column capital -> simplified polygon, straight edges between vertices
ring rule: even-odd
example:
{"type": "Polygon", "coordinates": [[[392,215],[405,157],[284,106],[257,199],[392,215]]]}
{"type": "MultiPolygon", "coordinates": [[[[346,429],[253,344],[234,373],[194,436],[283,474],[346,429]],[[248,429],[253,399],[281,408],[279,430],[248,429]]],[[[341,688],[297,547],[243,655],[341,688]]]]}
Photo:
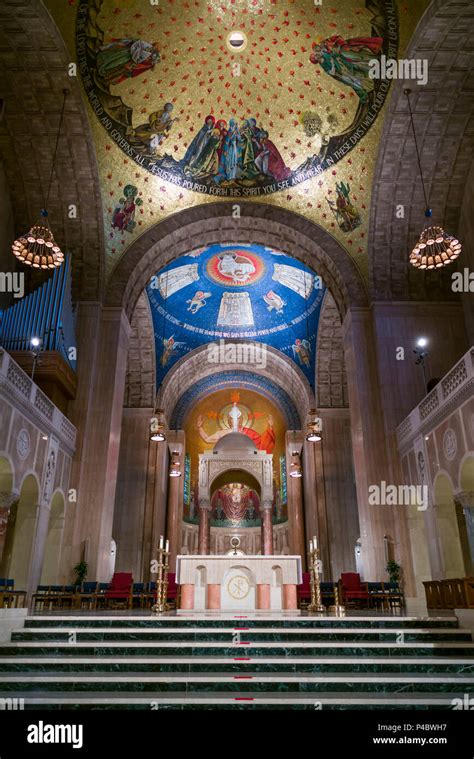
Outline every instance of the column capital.
{"type": "Polygon", "coordinates": [[[264,510],[268,509],[272,509],[273,505],[273,500],[269,499],[264,499],[261,503],[261,508],[264,510]]]}
{"type": "Polygon", "coordinates": [[[199,501],[199,509],[211,511],[211,505],[210,500],[204,498],[200,498],[199,501]]]}
{"type": "Polygon", "coordinates": [[[9,509],[19,500],[19,494],[15,492],[4,491],[0,491],[0,508],[4,508],[9,509]]]}

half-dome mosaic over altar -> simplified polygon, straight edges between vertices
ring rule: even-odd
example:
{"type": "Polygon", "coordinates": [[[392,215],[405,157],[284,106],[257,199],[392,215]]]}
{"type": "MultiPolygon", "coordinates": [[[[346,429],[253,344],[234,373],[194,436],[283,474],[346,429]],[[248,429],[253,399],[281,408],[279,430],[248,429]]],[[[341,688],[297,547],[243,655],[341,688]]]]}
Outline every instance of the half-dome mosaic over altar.
{"type": "Polygon", "coordinates": [[[213,363],[238,361],[262,369],[266,360],[264,344],[269,345],[294,360],[312,385],[314,376],[316,336],[321,306],[325,291],[324,283],[317,274],[297,260],[273,249],[257,245],[214,244],[208,247],[195,250],[171,263],[152,278],[147,288],[153,319],[157,361],[157,382],[158,386],[172,365],[190,351],[204,344],[209,344],[207,359],[213,363]]]}
{"type": "Polygon", "coordinates": [[[357,145],[375,123],[389,90],[390,80],[371,77],[371,61],[380,57],[396,58],[398,47],[398,20],[393,0],[336,0],[316,6],[313,0],[300,0],[296,3],[263,0],[201,3],[187,0],[164,0],[143,10],[143,4],[131,0],[126,7],[117,7],[115,0],[79,0],[76,24],[76,49],[80,72],[90,105],[111,140],[134,163],[157,177],[186,189],[215,196],[246,197],[265,195],[292,187],[331,168],[357,145]],[[248,42],[239,51],[227,40],[237,26],[248,42]]]}

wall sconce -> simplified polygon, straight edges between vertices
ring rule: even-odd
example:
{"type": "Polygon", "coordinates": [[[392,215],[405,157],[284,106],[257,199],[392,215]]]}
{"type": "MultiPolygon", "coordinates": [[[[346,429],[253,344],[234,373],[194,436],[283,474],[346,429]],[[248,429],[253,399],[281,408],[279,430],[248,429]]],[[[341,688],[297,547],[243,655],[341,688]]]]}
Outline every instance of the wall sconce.
{"type": "Polygon", "coordinates": [[[312,409],[308,412],[308,416],[306,430],[306,440],[310,442],[320,442],[322,439],[322,419],[318,415],[317,409],[312,409]]]}
{"type": "Polygon", "coordinates": [[[295,478],[302,478],[302,468],[300,460],[300,454],[295,450],[292,454],[292,462],[290,468],[289,476],[295,478]]]}
{"type": "Polygon", "coordinates": [[[181,472],[181,465],[179,459],[179,451],[173,451],[171,455],[171,459],[169,473],[169,477],[180,477],[182,473],[181,472]]]}
{"type": "Polygon", "coordinates": [[[155,416],[150,419],[149,432],[149,438],[151,441],[160,442],[166,441],[164,414],[162,410],[159,409],[155,411],[155,416]]]}

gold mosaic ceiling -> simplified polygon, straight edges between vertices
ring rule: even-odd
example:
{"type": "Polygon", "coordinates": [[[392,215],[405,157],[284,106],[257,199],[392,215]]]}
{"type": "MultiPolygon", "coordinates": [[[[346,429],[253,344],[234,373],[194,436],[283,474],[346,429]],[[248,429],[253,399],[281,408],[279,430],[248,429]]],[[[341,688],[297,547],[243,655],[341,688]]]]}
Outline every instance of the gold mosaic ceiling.
{"type": "Polygon", "coordinates": [[[367,77],[368,61],[376,56],[401,57],[426,4],[426,0],[328,0],[318,4],[311,0],[131,0],[48,0],[47,4],[78,64],[96,146],[102,190],[108,275],[135,238],[167,216],[192,205],[226,199],[235,203],[239,198],[283,206],[321,225],[343,244],[366,278],[370,190],[385,104],[390,94],[388,83],[367,77]],[[243,50],[231,50],[228,35],[237,31],[246,36],[243,50]]]}

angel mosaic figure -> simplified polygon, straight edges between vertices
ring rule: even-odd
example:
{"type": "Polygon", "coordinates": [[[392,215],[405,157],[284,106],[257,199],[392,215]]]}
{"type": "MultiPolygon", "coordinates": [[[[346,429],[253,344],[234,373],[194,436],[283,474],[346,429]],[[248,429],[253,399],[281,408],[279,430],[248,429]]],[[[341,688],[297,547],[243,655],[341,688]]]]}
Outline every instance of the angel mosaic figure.
{"type": "Polygon", "coordinates": [[[332,37],[314,42],[312,46],[311,63],[320,65],[327,74],[342,83],[352,88],[358,96],[361,102],[365,102],[368,97],[368,93],[373,90],[373,81],[369,76],[370,61],[381,52],[383,38],[377,37],[369,37],[351,38],[346,40],[339,35],[334,35],[332,37]]]}
{"type": "Polygon", "coordinates": [[[164,349],[161,355],[160,363],[162,367],[167,366],[173,354],[180,349],[185,347],[187,343],[175,341],[174,336],[170,336],[170,338],[163,338],[162,342],[164,349]]]}
{"type": "Polygon", "coordinates": [[[96,61],[97,67],[97,73],[107,85],[116,85],[127,79],[135,77],[148,70],[153,69],[156,63],[160,61],[160,54],[156,42],[152,43],[142,40],[122,39],[114,39],[109,43],[102,46],[98,52],[96,61]]]}
{"type": "Polygon", "coordinates": [[[309,341],[305,339],[301,339],[297,338],[294,343],[291,347],[293,352],[294,357],[297,358],[301,365],[307,368],[311,367],[310,366],[311,354],[311,347],[309,341]]]}

